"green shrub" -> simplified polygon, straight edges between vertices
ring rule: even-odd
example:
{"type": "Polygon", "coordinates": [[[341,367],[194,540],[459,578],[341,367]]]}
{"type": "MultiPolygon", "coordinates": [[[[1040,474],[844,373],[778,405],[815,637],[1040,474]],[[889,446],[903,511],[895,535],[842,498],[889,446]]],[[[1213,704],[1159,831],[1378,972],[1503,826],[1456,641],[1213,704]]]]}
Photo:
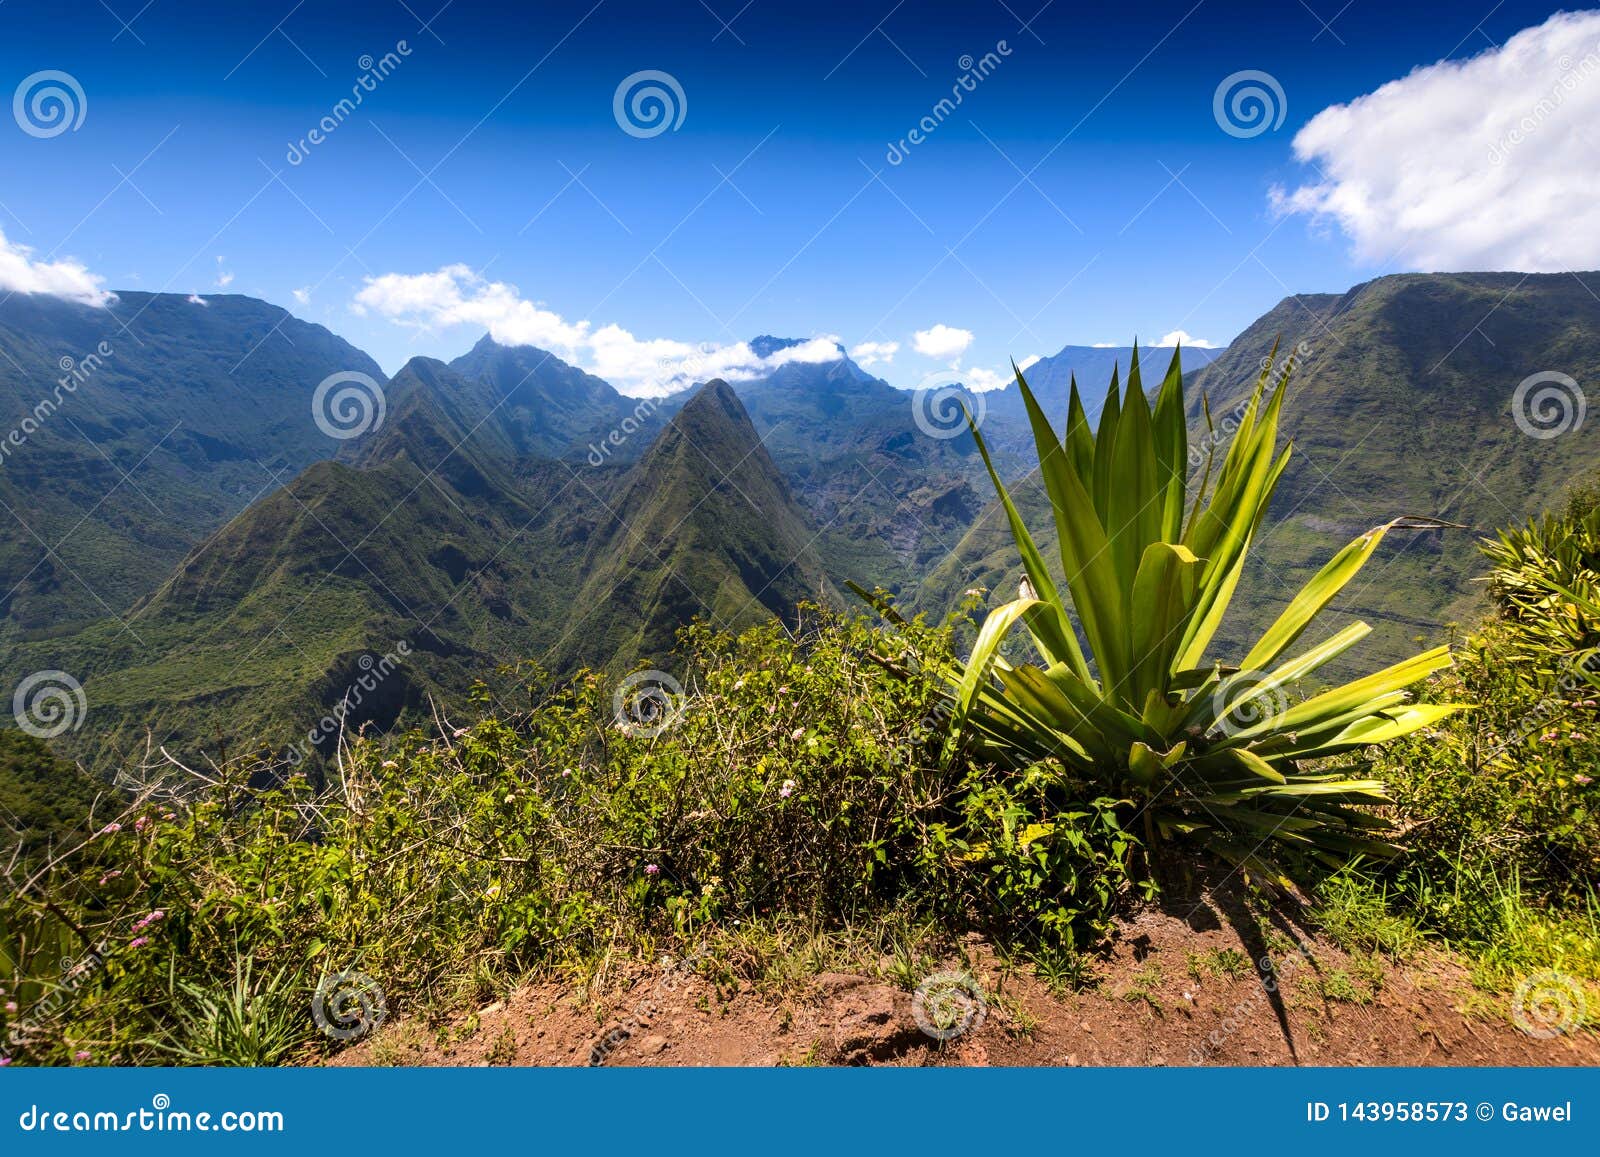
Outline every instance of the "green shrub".
{"type": "Polygon", "coordinates": [[[280,1058],[317,1040],[310,1000],[320,978],[355,971],[373,979],[391,1010],[447,1011],[490,996],[532,970],[585,964],[614,950],[653,952],[662,942],[719,943],[751,924],[843,929],[862,917],[937,918],[944,927],[980,922],[1029,943],[1093,937],[1128,891],[1127,866],[1137,847],[1104,799],[1063,809],[1043,771],[998,781],[946,759],[933,681],[892,671],[883,663],[949,661],[951,630],[912,622],[889,640],[865,623],[810,608],[796,630],[774,622],[734,637],[691,627],[675,665],[687,690],[659,731],[619,726],[613,681],[591,672],[555,687],[533,672],[530,709],[430,736],[351,737],[326,789],[249,760],[196,774],[168,766],[78,853],[0,899],[0,983],[18,1011],[0,1013],[9,1055],[34,1062],[184,1059],[196,1063],[245,1063],[280,1058]],[[67,985],[61,962],[93,949],[93,968],[67,985]]]}
{"type": "Polygon", "coordinates": [[[1457,647],[1457,666],[1435,678],[1437,694],[1474,702],[1479,708],[1394,743],[1377,755],[1372,770],[1389,784],[1408,855],[1390,865],[1375,884],[1345,878],[1324,886],[1324,909],[1336,915],[1331,927],[1374,924],[1385,897],[1405,918],[1471,952],[1480,983],[1504,989],[1518,976],[1548,968],[1588,980],[1600,979],[1600,944],[1593,905],[1600,874],[1600,697],[1591,677],[1598,617],[1585,603],[1600,587],[1600,514],[1594,487],[1577,490],[1565,510],[1486,543],[1494,613],[1457,647]]]}

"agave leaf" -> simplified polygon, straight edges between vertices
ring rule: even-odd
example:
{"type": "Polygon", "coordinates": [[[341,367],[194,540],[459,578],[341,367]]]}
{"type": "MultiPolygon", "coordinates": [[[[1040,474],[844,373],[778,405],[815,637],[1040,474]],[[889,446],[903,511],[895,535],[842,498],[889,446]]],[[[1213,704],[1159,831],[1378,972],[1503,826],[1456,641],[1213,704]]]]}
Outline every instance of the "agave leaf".
{"type": "Polygon", "coordinates": [[[1132,587],[1144,549],[1159,536],[1162,512],[1161,499],[1157,491],[1157,470],[1154,438],[1148,401],[1138,387],[1135,365],[1120,416],[1112,461],[1111,490],[1108,506],[1109,516],[1105,524],[1119,585],[1125,590],[1132,587]]]}
{"type": "Polygon", "coordinates": [[[1053,661],[1066,661],[1088,678],[1088,666],[1068,619],[1057,589],[1042,556],[993,465],[987,447],[976,426],[968,414],[969,427],[1000,499],[1026,572],[1044,610],[1029,617],[1029,625],[1044,654],[1053,661]]]}
{"type": "Polygon", "coordinates": [[[1313,727],[1343,712],[1357,707],[1378,696],[1408,687],[1436,672],[1451,666],[1453,661],[1447,646],[1441,646],[1307,700],[1270,719],[1236,732],[1231,737],[1231,743],[1246,741],[1270,730],[1296,731],[1313,727]]]}
{"type": "Polygon", "coordinates": [[[1136,666],[1131,673],[1131,692],[1135,700],[1142,700],[1153,691],[1161,693],[1169,686],[1170,670],[1186,619],[1193,605],[1199,561],[1184,545],[1157,541],[1145,549],[1133,582],[1130,621],[1129,654],[1135,657],[1136,666]]]}
{"type": "Polygon", "coordinates": [[[1069,405],[1067,427],[1064,442],[1074,471],[1081,480],[1092,480],[1095,444],[1074,376],[1070,377],[1069,405]]]}
{"type": "MultiPolygon", "coordinates": [[[[1119,587],[1103,526],[1096,516],[1089,495],[1063,455],[1052,455],[1040,468],[1054,475],[1060,504],[1052,497],[1065,576],[1085,632],[1106,686],[1114,686],[1126,673],[1126,588],[1119,587]]],[[[1001,499],[1029,576],[1042,600],[1059,609],[1065,640],[1045,652],[1052,661],[1064,661],[1087,682],[1092,681],[1087,664],[1068,623],[1055,586],[1044,569],[1041,556],[994,469],[983,438],[974,425],[972,432],[1001,499]],[[1033,575],[1036,565],[1044,576],[1043,584],[1033,575]]]]}
{"type": "Polygon", "coordinates": [[[1026,612],[1039,604],[1039,600],[1023,598],[1004,604],[990,612],[980,629],[972,654],[965,667],[958,692],[952,727],[959,733],[998,656],[999,649],[1010,629],[1026,612]]]}
{"type": "Polygon", "coordinates": [[[1371,529],[1353,540],[1337,553],[1295,596],[1281,615],[1264,634],[1240,664],[1247,669],[1263,668],[1275,662],[1295,642],[1310,623],[1361,569],[1390,530],[1402,525],[1409,529],[1450,525],[1433,520],[1401,517],[1371,529]]]}
{"type": "Polygon", "coordinates": [[[1187,421],[1183,403],[1180,348],[1175,347],[1153,411],[1152,429],[1154,434],[1158,485],[1162,493],[1160,538],[1170,542],[1180,541],[1182,532],[1188,468],[1187,421]]]}
{"type": "Polygon", "coordinates": [[[1117,368],[1114,366],[1110,387],[1102,408],[1094,442],[1094,471],[1090,491],[1097,519],[1102,527],[1110,525],[1109,500],[1111,488],[1113,454],[1121,406],[1121,399],[1117,368]]]}
{"type": "MultiPolygon", "coordinates": [[[[1204,661],[1205,653],[1222,621],[1243,571],[1245,551],[1241,550],[1232,565],[1227,570],[1213,570],[1208,559],[1202,589],[1188,622],[1177,660],[1177,667],[1188,669],[1196,668],[1204,661]]],[[[1247,549],[1250,540],[1244,544],[1247,549]]]]}
{"type": "Polygon", "coordinates": [[[1287,781],[1283,773],[1257,754],[1245,748],[1232,748],[1222,750],[1223,757],[1230,757],[1239,766],[1252,774],[1283,786],[1287,781]]]}
{"type": "Polygon", "coordinates": [[[1317,758],[1361,747],[1384,743],[1429,726],[1450,715],[1471,708],[1463,704],[1423,704],[1373,715],[1350,723],[1336,735],[1314,748],[1317,758]]]}

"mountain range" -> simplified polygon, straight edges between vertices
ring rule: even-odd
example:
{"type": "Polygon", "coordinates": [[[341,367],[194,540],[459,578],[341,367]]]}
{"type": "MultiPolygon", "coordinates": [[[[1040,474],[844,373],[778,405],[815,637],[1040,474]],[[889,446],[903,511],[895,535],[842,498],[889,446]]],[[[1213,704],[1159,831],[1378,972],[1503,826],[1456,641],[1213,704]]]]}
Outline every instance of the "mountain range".
{"type": "MultiPolygon", "coordinates": [[[[800,599],[839,603],[844,580],[890,588],[906,606],[941,614],[972,586],[1009,598],[1020,572],[986,475],[954,400],[894,388],[850,360],[783,361],[790,339],[753,338],[764,373],[656,399],[635,399],[544,351],[483,340],[451,363],[416,357],[389,380],[367,356],[327,331],[251,298],[121,294],[104,310],[33,295],[0,302],[0,422],[19,432],[0,441],[0,673],[11,687],[33,671],[64,671],[82,684],[88,711],[56,746],[103,770],[156,739],[172,748],[213,753],[243,744],[326,748],[333,734],[317,723],[341,705],[345,726],[390,727],[450,711],[506,664],[531,663],[559,676],[586,665],[621,672],[641,663],[671,672],[675,630],[695,616],[728,629],[792,613],[800,599]],[[367,392],[359,437],[314,419],[312,400],[324,383],[354,380],[367,392]]],[[[1556,437],[1530,437],[1511,409],[1520,382],[1543,370],[1591,381],[1600,367],[1600,305],[1575,278],[1510,273],[1382,277],[1344,293],[1288,297],[1224,350],[1186,350],[1195,446],[1225,449],[1229,420],[1274,351],[1297,362],[1285,423],[1297,446],[1226,639],[1259,628],[1343,541],[1398,514],[1435,515],[1467,528],[1413,533],[1386,549],[1342,608],[1380,622],[1379,648],[1398,652],[1474,613],[1475,537],[1535,512],[1600,462],[1600,444],[1580,425],[1556,437]]],[[[966,396],[1028,521],[1046,543],[1050,521],[1016,389],[966,396]]],[[[1113,371],[1127,375],[1133,350],[1069,346],[1025,371],[1058,424],[1074,377],[1093,416],[1113,371]]],[[[1172,351],[1143,349],[1144,382],[1155,386],[1172,351]]]]}

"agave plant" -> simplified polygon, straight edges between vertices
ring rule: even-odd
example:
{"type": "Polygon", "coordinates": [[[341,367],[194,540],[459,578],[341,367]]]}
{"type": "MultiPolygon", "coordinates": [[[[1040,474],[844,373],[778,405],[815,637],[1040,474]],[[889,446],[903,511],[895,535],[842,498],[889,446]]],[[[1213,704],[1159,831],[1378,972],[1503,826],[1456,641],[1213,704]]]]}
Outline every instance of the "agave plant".
{"type": "Polygon", "coordinates": [[[1026,573],[1020,597],[989,612],[967,662],[947,671],[956,734],[1015,766],[1059,760],[1073,779],[1129,800],[1150,843],[1192,839],[1256,874],[1285,883],[1307,856],[1336,867],[1356,856],[1393,852],[1381,835],[1388,824],[1366,806],[1386,802],[1384,788],[1357,759],[1319,767],[1319,761],[1382,743],[1432,724],[1463,705],[1411,703],[1406,689],[1451,663],[1448,647],[1438,647],[1339,687],[1311,687],[1311,677],[1370,633],[1368,624],[1356,622],[1295,651],[1318,615],[1359,571],[1391,528],[1445,525],[1432,520],[1404,518],[1373,528],[1344,547],[1296,596],[1234,667],[1207,655],[1292,451],[1275,447],[1289,374],[1263,370],[1217,470],[1213,471],[1219,438],[1209,433],[1203,472],[1191,495],[1190,455],[1179,353],[1175,352],[1153,408],[1141,385],[1136,349],[1124,391],[1114,375],[1097,426],[1092,430],[1074,380],[1064,434],[1055,432],[1019,370],[1015,377],[1032,426],[1043,484],[1053,509],[1062,570],[1053,574],[996,471],[977,426],[968,421],[1005,511],[1026,573]],[[1020,624],[1043,663],[1007,662],[1001,646],[1020,624]]]}
{"type": "Polygon", "coordinates": [[[1565,669],[1575,663],[1592,684],[1597,678],[1590,659],[1600,648],[1600,504],[1588,509],[1572,509],[1562,516],[1549,515],[1503,532],[1480,546],[1493,565],[1489,587],[1515,640],[1514,656],[1565,669]]]}

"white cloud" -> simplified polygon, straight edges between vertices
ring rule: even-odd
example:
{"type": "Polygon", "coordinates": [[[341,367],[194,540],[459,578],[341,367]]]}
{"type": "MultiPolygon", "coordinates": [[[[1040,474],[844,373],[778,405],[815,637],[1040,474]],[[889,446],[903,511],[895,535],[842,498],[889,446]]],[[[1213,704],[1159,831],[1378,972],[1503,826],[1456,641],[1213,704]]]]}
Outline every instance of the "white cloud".
{"type": "Polygon", "coordinates": [[[1206,339],[1196,338],[1181,329],[1172,331],[1162,336],[1160,340],[1155,343],[1155,348],[1168,348],[1181,345],[1193,348],[1213,349],[1218,347],[1212,342],[1206,339]]]}
{"type": "Polygon", "coordinates": [[[900,348],[900,343],[891,341],[887,342],[869,342],[861,342],[850,350],[850,356],[864,368],[877,364],[887,364],[892,362],[894,356],[900,348]]]}
{"type": "Polygon", "coordinates": [[[962,383],[975,392],[984,392],[1008,386],[1015,378],[1008,372],[999,372],[979,367],[970,367],[954,371],[961,376],[962,383]]]}
{"type": "Polygon", "coordinates": [[[1474,58],[1425,66],[1345,105],[1335,105],[1320,112],[1293,138],[1296,157],[1319,167],[1322,179],[1287,192],[1278,187],[1270,193],[1276,210],[1334,222],[1350,237],[1358,260],[1432,270],[1493,269],[1557,271],[1600,267],[1600,201],[1592,193],[1592,126],[1600,121],[1600,12],[1560,13],[1474,58]]]}
{"type": "Polygon", "coordinates": [[[1030,355],[1022,360],[1019,364],[1018,369],[1025,371],[1038,362],[1042,360],[1040,355],[1030,355]]]}
{"type": "Polygon", "coordinates": [[[225,288],[231,284],[235,278],[235,274],[230,271],[224,271],[219,273],[216,283],[217,288],[225,288]]]}
{"type": "Polygon", "coordinates": [[[918,331],[913,335],[913,345],[917,353],[934,358],[958,357],[973,343],[974,335],[971,331],[952,327],[939,323],[926,330],[918,331]]]}
{"type": "Polygon", "coordinates": [[[465,323],[487,328],[496,341],[509,345],[533,345],[556,352],[573,350],[587,342],[589,323],[569,325],[558,315],[522,298],[516,288],[506,283],[487,281],[464,264],[453,264],[433,273],[413,275],[391,274],[367,278],[364,288],[356,294],[356,312],[374,311],[399,324],[429,331],[465,323]]]}
{"type": "Polygon", "coordinates": [[[1114,342],[1094,342],[1091,348],[1118,348],[1118,343],[1114,342]]]}
{"type": "Polygon", "coordinates": [[[33,260],[31,247],[9,242],[0,229],[0,290],[14,293],[51,295],[94,306],[104,306],[114,297],[103,288],[103,278],[91,272],[82,264],[69,258],[54,262],[33,260]]]}
{"type": "Polygon", "coordinates": [[[294,299],[299,305],[310,305],[311,297],[309,286],[305,288],[296,288],[291,291],[294,299]]]}
{"type": "Polygon", "coordinates": [[[607,380],[630,396],[661,396],[716,377],[739,381],[764,376],[783,364],[794,362],[819,363],[838,360],[842,353],[833,337],[817,337],[761,358],[745,341],[729,345],[695,344],[669,339],[642,339],[613,323],[595,329],[588,321],[572,323],[543,306],[525,300],[513,284],[488,281],[463,264],[453,264],[430,273],[412,275],[393,273],[367,278],[352,307],[359,314],[375,313],[403,326],[429,332],[467,324],[486,329],[502,345],[530,345],[544,349],[607,380]]]}
{"type": "Polygon", "coordinates": [[[209,303],[198,295],[192,294],[187,297],[188,303],[204,307],[209,307],[209,303]]]}

